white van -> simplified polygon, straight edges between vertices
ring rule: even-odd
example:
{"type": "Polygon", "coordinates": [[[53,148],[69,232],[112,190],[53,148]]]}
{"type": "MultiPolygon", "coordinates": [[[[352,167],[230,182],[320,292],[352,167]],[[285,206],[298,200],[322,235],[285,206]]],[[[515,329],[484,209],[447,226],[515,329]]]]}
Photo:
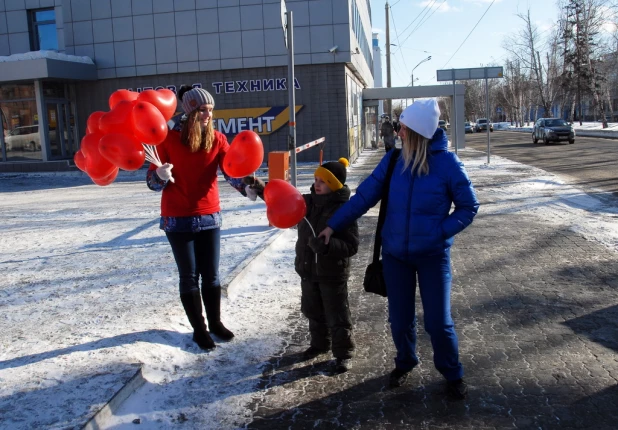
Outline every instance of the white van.
{"type": "Polygon", "coordinates": [[[33,125],[31,126],[26,126],[18,127],[8,131],[4,138],[7,151],[17,151],[15,150],[29,151],[33,152],[37,150],[41,150],[39,131],[39,125],[33,125]]]}

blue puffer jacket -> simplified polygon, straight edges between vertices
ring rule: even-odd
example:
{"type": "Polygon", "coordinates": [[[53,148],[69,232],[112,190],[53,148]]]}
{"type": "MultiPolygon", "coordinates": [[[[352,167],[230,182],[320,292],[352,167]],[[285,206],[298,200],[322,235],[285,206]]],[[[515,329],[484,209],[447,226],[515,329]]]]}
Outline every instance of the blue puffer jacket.
{"type": "MultiPolygon", "coordinates": [[[[419,176],[411,173],[410,167],[402,172],[404,162],[402,156],[396,163],[390,183],[388,206],[382,233],[382,252],[404,261],[412,257],[436,253],[448,248],[452,245],[455,235],[471,224],[479,206],[474,190],[461,161],[454,153],[448,151],[448,139],[442,129],[437,129],[430,142],[429,157],[429,174],[419,176]],[[453,202],[456,208],[450,213],[453,202]]],[[[332,216],[328,224],[334,231],[339,231],[378,203],[381,198],[383,186],[389,161],[394,151],[390,151],[381,161],[369,177],[360,184],[355,195],[332,216]]]]}

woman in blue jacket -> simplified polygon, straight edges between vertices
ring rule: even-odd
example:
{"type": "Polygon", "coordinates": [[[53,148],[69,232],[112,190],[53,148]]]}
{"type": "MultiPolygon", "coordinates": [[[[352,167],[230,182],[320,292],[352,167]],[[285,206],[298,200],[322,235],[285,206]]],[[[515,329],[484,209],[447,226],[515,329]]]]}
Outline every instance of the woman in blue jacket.
{"type": "MultiPolygon", "coordinates": [[[[402,386],[410,372],[418,363],[416,352],[416,338],[415,294],[417,277],[424,313],[424,326],[431,338],[435,367],[447,380],[447,393],[457,399],[465,398],[468,388],[463,379],[463,367],[459,360],[457,336],[454,329],[450,303],[451,281],[450,249],[455,235],[471,224],[479,206],[474,190],[462,163],[454,153],[448,151],[448,140],[444,131],[438,127],[440,112],[436,99],[423,99],[407,107],[400,115],[402,150],[391,177],[385,222],[381,234],[384,277],[387,289],[391,332],[397,352],[394,370],[390,373],[389,384],[393,387],[402,386]],[[455,207],[451,213],[452,203],[455,207]]],[[[360,184],[355,195],[330,218],[327,228],[320,233],[327,243],[333,231],[340,231],[365,213],[381,199],[389,160],[395,151],[389,151],[369,177],[360,184]]]]}

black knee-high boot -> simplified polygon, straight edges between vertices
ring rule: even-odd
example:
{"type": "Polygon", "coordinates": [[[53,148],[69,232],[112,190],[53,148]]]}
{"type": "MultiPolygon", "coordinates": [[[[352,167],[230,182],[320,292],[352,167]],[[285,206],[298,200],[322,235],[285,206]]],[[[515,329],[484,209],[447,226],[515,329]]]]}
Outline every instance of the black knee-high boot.
{"type": "Polygon", "coordinates": [[[202,312],[202,305],[199,290],[193,290],[193,291],[181,294],[180,298],[190,323],[194,330],[193,339],[198,345],[201,348],[207,350],[217,347],[216,346],[207,329],[202,312]]]}
{"type": "Polygon", "coordinates": [[[223,325],[220,320],[221,289],[220,285],[219,287],[202,287],[202,296],[206,310],[206,314],[211,333],[212,333],[224,340],[231,340],[235,335],[223,325]]]}

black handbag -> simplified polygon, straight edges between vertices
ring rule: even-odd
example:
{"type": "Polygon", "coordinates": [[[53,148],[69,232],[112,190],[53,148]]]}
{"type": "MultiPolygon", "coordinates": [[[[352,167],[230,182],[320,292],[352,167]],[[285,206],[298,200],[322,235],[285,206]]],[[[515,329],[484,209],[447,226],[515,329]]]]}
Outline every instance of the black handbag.
{"type": "Polygon", "coordinates": [[[385,219],[388,202],[388,195],[391,177],[397,160],[400,153],[400,149],[392,149],[393,153],[389,162],[383,187],[377,226],[375,236],[373,260],[366,269],[363,285],[365,291],[371,293],[377,294],[386,298],[387,294],[386,284],[384,280],[382,262],[380,259],[381,245],[381,232],[385,219]]]}

